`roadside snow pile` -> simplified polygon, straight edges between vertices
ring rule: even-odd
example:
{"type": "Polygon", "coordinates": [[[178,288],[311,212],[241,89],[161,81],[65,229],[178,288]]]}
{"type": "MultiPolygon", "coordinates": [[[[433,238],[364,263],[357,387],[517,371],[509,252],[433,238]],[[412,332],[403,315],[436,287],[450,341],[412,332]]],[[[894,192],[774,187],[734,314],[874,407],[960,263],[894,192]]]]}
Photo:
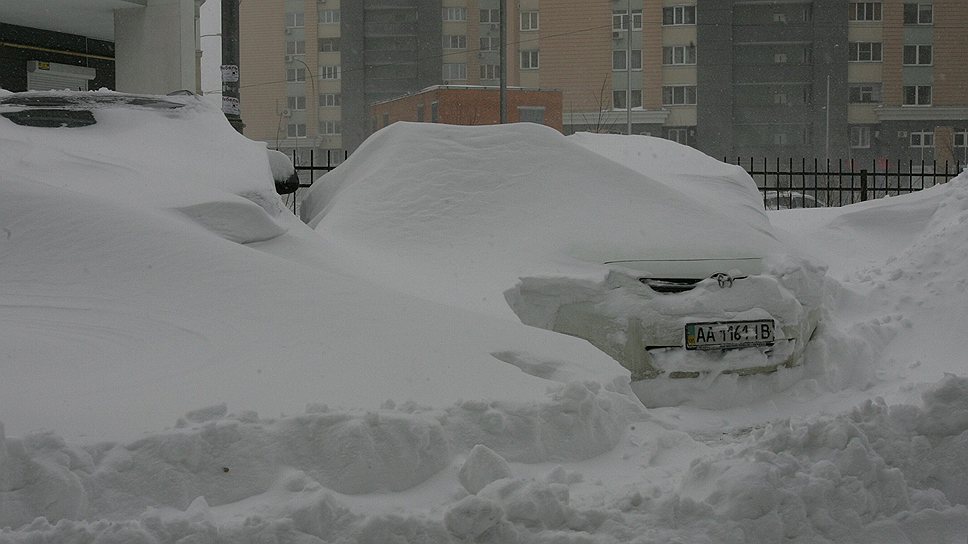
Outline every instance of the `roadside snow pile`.
{"type": "MultiPolygon", "coordinates": [[[[69,445],[52,433],[32,434],[22,438],[0,438],[0,527],[27,527],[19,532],[2,534],[0,540],[72,529],[76,534],[151,531],[152,509],[173,509],[191,517],[200,509],[236,503],[268,493],[282,485],[281,492],[294,493],[309,488],[347,495],[408,491],[445,470],[461,452],[473,451],[459,480],[476,492],[511,473],[506,460],[527,463],[581,461],[611,450],[622,439],[629,420],[638,417],[641,407],[626,394],[604,390],[596,384],[571,383],[550,391],[546,400],[529,405],[495,402],[466,402],[444,409],[421,408],[410,403],[365,413],[334,412],[321,405],[308,406],[306,414],[277,420],[262,420],[254,412],[229,415],[224,404],[193,412],[179,420],[179,428],[126,444],[69,445]],[[141,519],[141,523],[67,523],[62,521],[64,520],[141,519]]],[[[249,527],[243,526],[235,529],[250,535],[249,527]]],[[[286,516],[300,517],[299,512],[286,512],[286,516]]],[[[332,531],[327,522],[319,530],[332,531]]],[[[163,542],[175,541],[153,534],[163,542]]]]}
{"type": "Polygon", "coordinates": [[[53,542],[233,543],[254,541],[454,544],[459,543],[598,543],[672,541],[704,543],[795,542],[963,542],[968,530],[968,379],[949,376],[923,393],[921,405],[887,405],[881,400],[868,401],[848,413],[801,421],[780,421],[749,431],[696,443],[685,434],[654,427],[638,436],[645,442],[620,445],[625,458],[646,457],[627,465],[626,484],[597,499],[600,488],[577,471],[553,464],[537,472],[513,460],[574,462],[613,447],[629,421],[650,425],[646,415],[626,406],[620,395],[572,384],[553,394],[545,410],[516,412],[496,408],[456,406],[440,411],[404,407],[357,416],[323,411],[274,421],[261,420],[253,414],[224,415],[224,407],[193,415],[193,419],[216,418],[129,444],[73,447],[48,434],[4,441],[2,449],[2,524],[15,527],[0,532],[0,543],[53,542]],[[438,506],[421,511],[381,512],[347,493],[410,488],[421,480],[445,491],[438,506]],[[495,431],[515,418],[534,437],[567,433],[524,453],[501,442],[471,444],[482,438],[515,433],[495,431]],[[693,459],[679,478],[661,482],[647,476],[665,452],[692,452],[693,459]],[[601,417],[596,443],[565,430],[590,423],[601,417]],[[586,445],[569,452],[559,448],[573,440],[586,445]],[[494,414],[469,421],[466,411],[494,414]]]}

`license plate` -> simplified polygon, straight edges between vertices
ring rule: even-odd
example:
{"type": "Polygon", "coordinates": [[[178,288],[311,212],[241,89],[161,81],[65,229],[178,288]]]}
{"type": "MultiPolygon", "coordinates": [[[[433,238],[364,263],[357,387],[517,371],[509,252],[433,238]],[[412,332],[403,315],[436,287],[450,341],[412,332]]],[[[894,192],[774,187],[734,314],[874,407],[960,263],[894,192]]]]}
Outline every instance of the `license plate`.
{"type": "Polygon", "coordinates": [[[747,347],[772,345],[774,341],[774,333],[775,325],[773,320],[752,320],[744,321],[708,322],[690,323],[685,324],[685,347],[690,350],[701,349],[734,349],[747,347]]]}

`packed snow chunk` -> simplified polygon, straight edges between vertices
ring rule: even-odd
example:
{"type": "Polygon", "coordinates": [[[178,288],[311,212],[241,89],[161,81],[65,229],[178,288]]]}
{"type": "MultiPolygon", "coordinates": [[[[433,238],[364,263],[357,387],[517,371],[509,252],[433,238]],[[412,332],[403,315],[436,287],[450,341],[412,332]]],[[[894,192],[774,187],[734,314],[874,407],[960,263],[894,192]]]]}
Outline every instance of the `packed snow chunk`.
{"type": "Polygon", "coordinates": [[[505,459],[486,446],[478,444],[471,451],[461,468],[458,475],[460,483],[470,494],[476,494],[487,485],[496,480],[511,477],[512,475],[510,467],[505,459]]]}
{"type": "Polygon", "coordinates": [[[527,463],[584,460],[609,451],[618,443],[624,434],[628,421],[642,411],[641,405],[627,395],[604,390],[599,384],[574,382],[551,389],[547,401],[540,403],[519,403],[468,401],[448,410],[445,425],[448,434],[458,445],[470,449],[477,445],[485,445],[509,461],[527,463]]]}
{"type": "Polygon", "coordinates": [[[923,396],[925,411],[918,428],[922,433],[931,436],[955,436],[968,431],[968,378],[960,377],[949,374],[935,387],[925,392],[923,396]]]}
{"type": "Polygon", "coordinates": [[[269,159],[269,163],[272,174],[274,180],[285,181],[295,173],[295,168],[290,158],[285,154],[277,150],[267,149],[269,159]]]}
{"type": "Polygon", "coordinates": [[[551,529],[564,528],[572,512],[569,506],[569,494],[567,486],[560,484],[550,484],[535,480],[503,479],[494,482],[482,489],[478,496],[500,504],[509,521],[520,524],[532,529],[551,529]]]}
{"type": "Polygon", "coordinates": [[[53,519],[78,519],[87,512],[88,500],[82,477],[93,469],[94,464],[90,455],[84,450],[67,446],[61,438],[49,433],[32,434],[22,438],[5,437],[0,423],[0,527],[19,527],[39,517],[53,519]]]}
{"type": "Polygon", "coordinates": [[[940,519],[942,524],[932,528],[942,542],[963,542],[968,535],[968,438],[968,426],[963,419],[967,379],[950,376],[924,393],[924,407],[904,405],[889,406],[880,401],[869,401],[847,414],[805,422],[776,422],[753,432],[746,447],[740,451],[722,450],[719,455],[694,461],[682,481],[680,495],[713,506],[716,521],[729,531],[738,531],[747,541],[770,542],[793,538],[838,542],[878,542],[877,535],[907,535],[911,542],[926,542],[911,533],[924,534],[925,527],[940,519]]]}
{"type": "Polygon", "coordinates": [[[451,506],[445,514],[444,521],[448,531],[459,539],[466,541],[479,542],[484,534],[498,527],[504,520],[505,512],[497,502],[472,495],[464,498],[451,506]]]}

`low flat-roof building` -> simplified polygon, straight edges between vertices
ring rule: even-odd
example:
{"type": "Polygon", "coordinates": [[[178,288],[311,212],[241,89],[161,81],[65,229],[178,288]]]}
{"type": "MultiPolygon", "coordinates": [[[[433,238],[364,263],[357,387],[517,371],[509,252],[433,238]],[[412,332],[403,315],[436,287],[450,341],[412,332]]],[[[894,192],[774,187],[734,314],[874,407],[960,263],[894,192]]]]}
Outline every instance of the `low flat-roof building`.
{"type": "MultiPolygon", "coordinates": [[[[491,125],[500,123],[500,92],[498,87],[486,86],[470,86],[439,85],[429,87],[411,95],[376,103],[370,107],[372,132],[398,121],[431,122],[460,125],[491,125]]],[[[507,116],[509,122],[529,122],[546,125],[563,132],[563,119],[562,114],[563,100],[561,91],[537,89],[509,88],[507,92],[507,116]]]]}

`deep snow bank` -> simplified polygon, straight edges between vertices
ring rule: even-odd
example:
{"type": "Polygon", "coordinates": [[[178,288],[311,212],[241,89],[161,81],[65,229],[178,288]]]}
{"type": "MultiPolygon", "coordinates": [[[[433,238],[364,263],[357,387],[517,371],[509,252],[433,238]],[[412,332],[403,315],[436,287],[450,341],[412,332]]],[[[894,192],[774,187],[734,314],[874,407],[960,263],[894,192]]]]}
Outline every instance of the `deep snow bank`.
{"type": "MultiPolygon", "coordinates": [[[[698,452],[677,485],[662,492],[662,484],[629,472],[626,485],[600,500],[588,501],[588,491],[596,486],[577,472],[557,467],[533,478],[514,475],[522,466],[505,462],[516,453],[499,443],[471,448],[477,437],[474,424],[458,415],[470,408],[455,406],[443,412],[398,409],[358,416],[322,412],[271,422],[250,415],[222,416],[220,408],[197,414],[192,419],[216,418],[176,432],[125,445],[76,448],[48,435],[6,440],[0,450],[6,491],[2,512],[30,521],[32,514],[48,516],[0,533],[0,542],[225,542],[269,541],[445,544],[463,542],[625,542],[633,540],[732,543],[765,542],[962,542],[968,533],[968,473],[968,379],[950,376],[925,391],[919,405],[887,405],[880,400],[868,401],[846,414],[799,421],[788,420],[690,445],[687,435],[657,429],[637,436],[645,442],[622,445],[627,457],[644,454],[653,464],[665,451],[698,452]],[[440,474],[453,491],[449,503],[424,513],[386,514],[354,510],[351,499],[328,491],[327,464],[370,465],[383,477],[413,479],[422,460],[440,470],[453,459],[458,465],[440,474]],[[46,473],[41,485],[30,486],[31,476],[46,473]],[[94,521],[102,516],[126,521],[94,521]]],[[[552,395],[549,410],[560,416],[571,413],[587,423],[609,411],[606,419],[619,426],[640,417],[624,411],[615,395],[573,384],[552,395]]],[[[552,459],[560,443],[547,450],[531,449],[537,459],[552,459]]],[[[366,470],[349,471],[359,483],[370,480],[366,470]]],[[[605,425],[598,439],[618,430],[605,425]]],[[[523,414],[501,411],[501,417],[516,418],[523,414]]],[[[592,446],[576,434],[567,438],[592,446]]]]}
{"type": "Polygon", "coordinates": [[[596,384],[572,383],[554,388],[544,400],[532,404],[468,401],[446,408],[425,408],[409,403],[364,413],[332,411],[321,405],[308,406],[306,414],[268,421],[251,412],[229,415],[224,404],[193,412],[178,421],[179,428],[125,444],[70,445],[53,433],[38,433],[19,438],[4,437],[0,426],[0,527],[20,527],[42,516],[52,523],[66,519],[133,518],[152,508],[186,509],[200,496],[210,506],[230,504],[271,491],[282,474],[296,470],[317,487],[348,495],[408,490],[447,468],[456,455],[483,444],[509,461],[528,462],[571,461],[587,459],[612,449],[623,435],[628,422],[641,408],[625,394],[605,390],[596,384]]]}

